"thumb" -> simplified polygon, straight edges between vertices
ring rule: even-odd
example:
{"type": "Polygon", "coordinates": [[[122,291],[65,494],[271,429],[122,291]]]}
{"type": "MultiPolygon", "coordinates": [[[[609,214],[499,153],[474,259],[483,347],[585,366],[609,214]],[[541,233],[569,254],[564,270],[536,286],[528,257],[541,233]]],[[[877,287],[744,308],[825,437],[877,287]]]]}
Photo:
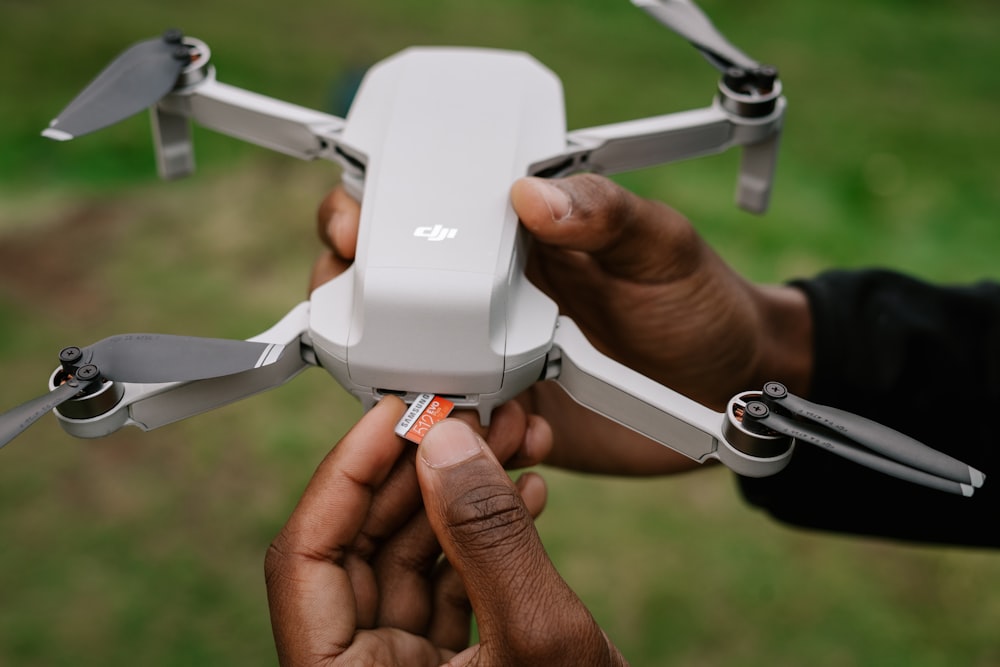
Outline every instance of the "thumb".
{"type": "Polygon", "coordinates": [[[701,242],[694,229],[684,216],[665,204],[638,196],[606,178],[593,174],[580,174],[560,179],[527,177],[516,180],[510,191],[512,205],[523,225],[541,243],[556,248],[587,253],[613,274],[640,280],[659,278],[664,267],[697,253],[701,242]]]}
{"type": "MultiPolygon", "coordinates": [[[[481,664],[600,664],[592,662],[564,662],[573,651],[567,651],[568,642],[587,648],[586,656],[608,655],[608,641],[579,599],[564,582],[545,553],[528,506],[485,442],[463,422],[448,419],[432,427],[418,449],[417,467],[427,515],[448,560],[461,576],[476,616],[480,635],[479,659],[481,664]]],[[[545,500],[540,476],[532,476],[536,484],[524,485],[523,493],[531,505],[545,500]]]]}

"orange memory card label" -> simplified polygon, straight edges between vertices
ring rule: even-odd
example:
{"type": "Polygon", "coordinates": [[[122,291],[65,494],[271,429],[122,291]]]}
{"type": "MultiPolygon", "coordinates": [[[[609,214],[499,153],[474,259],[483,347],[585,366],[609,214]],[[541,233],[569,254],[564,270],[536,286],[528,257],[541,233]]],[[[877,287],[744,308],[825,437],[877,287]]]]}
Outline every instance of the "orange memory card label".
{"type": "Polygon", "coordinates": [[[418,445],[432,426],[448,417],[454,408],[453,402],[440,396],[429,394],[421,394],[413,402],[410,407],[396,426],[394,433],[418,445]]]}

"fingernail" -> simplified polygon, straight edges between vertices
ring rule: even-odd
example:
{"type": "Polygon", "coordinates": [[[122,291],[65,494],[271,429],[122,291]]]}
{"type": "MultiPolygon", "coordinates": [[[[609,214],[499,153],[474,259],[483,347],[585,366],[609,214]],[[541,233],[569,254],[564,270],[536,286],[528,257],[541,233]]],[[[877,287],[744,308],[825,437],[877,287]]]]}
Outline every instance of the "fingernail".
{"type": "Polygon", "coordinates": [[[572,200],[568,194],[560,188],[543,179],[537,179],[535,183],[538,190],[549,209],[553,222],[559,222],[569,217],[572,211],[572,200]]]}
{"type": "Polygon", "coordinates": [[[419,449],[421,458],[432,468],[442,468],[454,466],[472,458],[482,451],[484,444],[481,438],[462,422],[453,420],[446,420],[432,427],[422,441],[419,449]]]}

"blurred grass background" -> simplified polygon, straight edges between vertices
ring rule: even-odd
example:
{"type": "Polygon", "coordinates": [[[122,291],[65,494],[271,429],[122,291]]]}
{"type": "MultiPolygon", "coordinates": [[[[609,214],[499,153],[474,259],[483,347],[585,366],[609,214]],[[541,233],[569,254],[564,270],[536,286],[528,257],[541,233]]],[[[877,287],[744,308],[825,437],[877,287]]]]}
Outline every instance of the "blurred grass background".
{"type": "MultiPolygon", "coordinates": [[[[58,348],[129,330],[246,338],[266,328],[305,295],[306,274],[317,249],[312,230],[315,206],[338,175],[333,165],[300,163],[206,132],[197,133],[198,176],[179,183],[157,182],[145,114],[67,145],[42,140],[38,132],[123,47],[177,25],[210,43],[220,80],[315,108],[331,109],[345,73],[414,44],[476,45],[528,50],[563,77],[571,128],[706,105],[716,77],[695,51],[622,0],[507,0],[501,3],[334,0],[327,2],[94,2],[0,0],[0,368],[0,406],[8,407],[41,393],[58,348]]],[[[0,454],[0,665],[266,665],[274,662],[262,577],[262,557],[317,462],[360,412],[322,371],[311,371],[287,386],[228,408],[145,434],[130,429],[98,441],[72,440],[49,417],[0,454]]],[[[702,5],[731,39],[757,58],[779,65],[790,105],[772,210],[761,219],[736,210],[731,201],[738,157],[735,153],[623,175],[621,183],[684,210],[729,261],[755,280],[777,281],[835,266],[886,265],[934,280],[960,282],[996,275],[1000,203],[997,69],[1000,59],[1000,11],[988,0],[937,3],[909,0],[847,0],[837,3],[703,1],[702,5]]],[[[744,506],[726,472],[713,469],[675,479],[614,480],[547,471],[552,499],[539,527],[559,568],[635,665],[1000,665],[999,560],[993,553],[903,545],[786,530],[744,506]]]]}

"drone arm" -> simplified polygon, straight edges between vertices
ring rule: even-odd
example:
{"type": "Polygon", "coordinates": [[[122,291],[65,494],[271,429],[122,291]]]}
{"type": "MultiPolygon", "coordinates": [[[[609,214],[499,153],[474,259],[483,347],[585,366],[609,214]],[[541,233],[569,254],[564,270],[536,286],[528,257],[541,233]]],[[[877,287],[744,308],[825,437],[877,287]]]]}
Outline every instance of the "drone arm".
{"type": "Polygon", "coordinates": [[[744,147],[742,157],[736,197],[739,206],[745,210],[758,213],[766,211],[769,205],[773,180],[777,162],[780,132],[776,132],[761,141],[744,147]]]}
{"type": "Polygon", "coordinates": [[[186,176],[194,172],[195,164],[190,120],[187,116],[166,110],[163,106],[157,105],[150,108],[150,117],[158,172],[161,179],[169,180],[186,176]]]}
{"type": "Polygon", "coordinates": [[[704,108],[578,130],[568,133],[569,146],[577,148],[582,163],[589,169],[599,173],[612,174],[719,152],[731,146],[732,124],[726,114],[714,106],[704,108]]]}
{"type": "Polygon", "coordinates": [[[274,347],[260,366],[240,373],[198,381],[151,384],[118,382],[122,397],[113,408],[89,418],[70,418],[56,412],[62,427],[73,436],[88,438],[102,437],[130,424],[144,430],[150,430],[242,399],[283,384],[314,363],[310,348],[304,344],[303,338],[308,324],[309,303],[303,303],[298,305],[271,329],[249,340],[253,342],[270,343],[274,347]]]}
{"type": "Polygon", "coordinates": [[[750,476],[765,476],[778,472],[787,462],[787,457],[764,459],[746,455],[730,446],[723,432],[725,417],[609,358],[594,348],[574,322],[563,316],[558,319],[550,361],[550,376],[578,403],[700,463],[716,458],[738,473],[750,476]]]}
{"type": "Polygon", "coordinates": [[[558,175],[574,171],[590,170],[597,173],[610,174],[722,152],[734,146],[746,146],[737,193],[737,201],[741,207],[754,212],[763,212],[768,203],[785,105],[784,97],[773,101],[773,110],[765,116],[753,117],[738,114],[726,108],[718,101],[705,108],[578,130],[569,133],[567,153],[538,164],[534,173],[558,175]]]}
{"type": "Polygon", "coordinates": [[[303,160],[323,159],[338,160],[333,143],[345,123],[342,118],[278,100],[219,82],[210,75],[202,81],[192,86],[178,90],[164,98],[152,109],[154,136],[161,175],[166,179],[185,175],[193,170],[193,164],[189,124],[192,120],[209,129],[303,160]]]}

